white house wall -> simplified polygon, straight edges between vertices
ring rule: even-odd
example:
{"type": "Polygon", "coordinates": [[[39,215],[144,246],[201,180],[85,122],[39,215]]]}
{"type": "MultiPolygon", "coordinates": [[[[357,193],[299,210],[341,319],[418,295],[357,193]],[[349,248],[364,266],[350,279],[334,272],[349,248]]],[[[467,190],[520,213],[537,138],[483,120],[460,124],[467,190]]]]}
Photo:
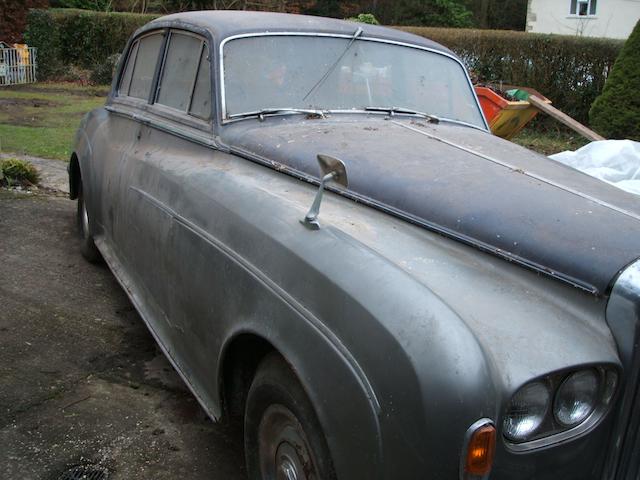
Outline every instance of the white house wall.
{"type": "Polygon", "coordinates": [[[576,35],[625,39],[629,36],[640,17],[640,0],[598,0],[596,16],[584,16],[570,15],[571,0],[529,0],[527,19],[527,31],[542,33],[551,33],[569,35],[576,35]]]}

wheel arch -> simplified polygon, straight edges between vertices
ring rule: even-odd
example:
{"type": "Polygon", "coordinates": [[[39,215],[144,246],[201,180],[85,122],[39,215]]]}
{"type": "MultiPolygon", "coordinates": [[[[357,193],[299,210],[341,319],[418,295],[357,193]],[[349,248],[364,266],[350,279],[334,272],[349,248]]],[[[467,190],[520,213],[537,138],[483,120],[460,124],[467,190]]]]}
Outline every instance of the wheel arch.
{"type": "Polygon", "coordinates": [[[274,347],[272,343],[261,336],[254,333],[245,332],[238,334],[229,340],[223,349],[219,365],[218,383],[223,414],[234,416],[241,416],[244,411],[247,394],[253,378],[261,361],[271,352],[275,352],[282,356],[281,352],[274,347]]]}
{"type": "Polygon", "coordinates": [[[77,199],[79,192],[80,185],[81,179],[81,173],[79,160],[77,155],[74,151],[70,158],[68,167],[69,181],[69,198],[73,200],[77,199]]]}
{"type": "Polygon", "coordinates": [[[293,348],[285,342],[280,342],[277,335],[270,336],[265,332],[254,329],[240,331],[229,337],[222,347],[218,363],[218,389],[222,415],[232,417],[243,413],[249,387],[261,360],[271,353],[278,353],[290,367],[311,402],[321,426],[331,453],[333,462],[339,477],[349,478],[359,472],[367,472],[366,478],[377,479],[380,471],[381,452],[379,419],[370,399],[350,364],[323,336],[309,335],[306,349],[293,348]],[[304,355],[307,350],[323,349],[325,353],[318,362],[318,355],[304,355]],[[345,428],[353,434],[347,435],[341,430],[345,428]],[[342,389],[342,396],[335,393],[342,389]]]}

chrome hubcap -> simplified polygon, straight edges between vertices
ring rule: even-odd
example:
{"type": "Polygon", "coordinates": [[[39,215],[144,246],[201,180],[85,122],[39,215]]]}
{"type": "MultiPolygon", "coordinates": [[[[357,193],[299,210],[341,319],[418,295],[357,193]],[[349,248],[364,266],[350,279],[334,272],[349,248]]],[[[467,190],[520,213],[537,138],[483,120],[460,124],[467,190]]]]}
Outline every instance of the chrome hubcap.
{"type": "Polygon", "coordinates": [[[306,478],[304,474],[304,468],[301,459],[293,446],[288,443],[281,443],[277,450],[275,461],[277,466],[276,475],[276,480],[302,480],[306,478]]]}
{"type": "Polygon", "coordinates": [[[287,459],[286,459],[281,462],[278,471],[278,478],[282,478],[285,480],[298,480],[297,472],[293,464],[287,459]]]}
{"type": "Polygon", "coordinates": [[[263,478],[273,480],[317,480],[318,478],[315,468],[315,463],[312,456],[304,430],[294,415],[285,407],[278,405],[272,405],[266,410],[260,423],[258,434],[259,438],[259,445],[260,467],[263,478]]]}
{"type": "Polygon", "coordinates": [[[81,212],[81,218],[82,234],[84,238],[87,238],[89,234],[89,226],[88,213],[86,207],[86,205],[83,198],[81,212]]]}

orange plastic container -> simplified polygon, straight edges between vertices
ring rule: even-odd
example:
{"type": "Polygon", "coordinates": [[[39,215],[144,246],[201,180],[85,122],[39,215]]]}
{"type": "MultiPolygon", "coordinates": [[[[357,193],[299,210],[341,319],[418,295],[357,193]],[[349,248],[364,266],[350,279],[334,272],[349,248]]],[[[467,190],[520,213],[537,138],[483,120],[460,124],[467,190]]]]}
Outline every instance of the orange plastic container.
{"type": "MultiPolygon", "coordinates": [[[[514,136],[530,121],[537,115],[538,110],[527,101],[511,101],[507,100],[487,87],[475,86],[475,90],[479,100],[481,107],[493,134],[502,138],[510,139],[514,136]]],[[[517,89],[523,90],[540,98],[550,104],[551,101],[535,90],[527,87],[505,86],[504,90],[517,89]]]]}

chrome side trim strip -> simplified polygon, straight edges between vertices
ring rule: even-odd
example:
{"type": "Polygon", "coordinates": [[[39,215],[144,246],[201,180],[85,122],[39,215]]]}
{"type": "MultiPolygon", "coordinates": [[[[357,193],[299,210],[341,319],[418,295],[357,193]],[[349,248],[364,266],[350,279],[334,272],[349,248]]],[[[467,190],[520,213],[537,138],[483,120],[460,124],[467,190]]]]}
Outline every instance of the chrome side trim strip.
{"type": "MultiPolygon", "coordinates": [[[[327,185],[326,189],[342,196],[399,218],[424,228],[496,256],[505,260],[556,279],[594,295],[602,293],[594,286],[579,279],[551,270],[547,267],[510,252],[506,251],[454,230],[423,219],[360,194],[331,185],[327,185]]],[[[280,163],[275,162],[267,158],[242,148],[234,147],[229,147],[228,152],[238,156],[312,184],[319,185],[319,180],[315,177],[280,163]]]]}
{"type": "Polygon", "coordinates": [[[99,236],[94,238],[96,246],[105,260],[107,265],[133,305],[157,344],[169,362],[203,409],[214,422],[219,422],[222,416],[222,410],[216,407],[213,403],[209,404],[203,397],[198,394],[197,390],[193,385],[188,374],[181,368],[170,352],[161,341],[159,336],[154,329],[150,320],[151,314],[141,299],[142,297],[131,278],[126,273],[119,259],[104,237],[99,236]]]}
{"type": "Polygon", "coordinates": [[[340,354],[351,367],[368,398],[375,413],[379,417],[381,413],[381,406],[376,394],[363,369],[340,339],[329,329],[310,311],[259,269],[228,246],[209,233],[187,219],[148,193],[136,187],[130,186],[129,189],[135,192],[144,199],[169,216],[178,224],[189,230],[226,256],[261,283],[316,329],[340,354]]]}
{"type": "Polygon", "coordinates": [[[213,139],[213,135],[199,134],[194,131],[174,126],[156,119],[150,115],[141,114],[125,108],[120,108],[114,104],[103,107],[108,111],[117,115],[129,118],[140,123],[157,129],[166,133],[171,134],[180,138],[194,142],[204,146],[216,149],[220,149],[218,143],[213,139]]]}

